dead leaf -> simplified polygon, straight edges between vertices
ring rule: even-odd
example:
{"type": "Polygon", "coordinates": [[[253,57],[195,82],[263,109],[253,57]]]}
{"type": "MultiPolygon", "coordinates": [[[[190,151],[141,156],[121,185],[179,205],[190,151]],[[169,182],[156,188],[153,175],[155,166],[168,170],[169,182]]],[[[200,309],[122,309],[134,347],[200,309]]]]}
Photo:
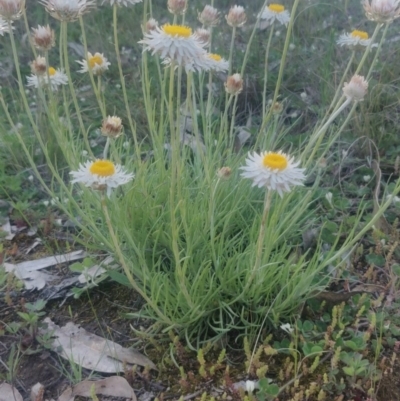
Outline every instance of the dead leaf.
{"type": "Polygon", "coordinates": [[[24,282],[25,288],[30,290],[35,289],[39,290],[44,288],[47,282],[53,280],[56,276],[50,274],[45,272],[41,272],[37,271],[47,267],[84,258],[86,254],[81,250],[66,254],[47,257],[31,261],[28,261],[17,264],[4,263],[4,265],[6,272],[13,272],[16,277],[24,282]]]}
{"type": "Polygon", "coordinates": [[[14,238],[15,234],[15,233],[12,232],[11,226],[9,218],[6,218],[6,222],[0,227],[0,231],[1,231],[7,234],[4,239],[7,240],[11,240],[14,238]]]}
{"type": "Polygon", "coordinates": [[[84,381],[64,391],[58,399],[58,401],[74,401],[75,396],[91,397],[93,390],[96,395],[100,394],[105,396],[120,397],[133,401],[137,401],[136,396],[133,390],[124,378],[117,376],[113,376],[102,380],[96,381],[84,381]]]}
{"type": "Polygon", "coordinates": [[[87,369],[93,370],[106,373],[124,372],[124,364],[147,366],[154,370],[158,370],[152,361],[137,351],[132,349],[125,348],[115,342],[108,340],[89,332],[84,329],[77,326],[71,321],[61,328],[55,324],[48,318],[43,320],[48,325],[47,329],[41,329],[41,334],[52,332],[55,339],[50,347],[62,357],[68,360],[72,360],[76,363],[87,369]]]}
{"type": "Polygon", "coordinates": [[[30,397],[31,401],[43,401],[45,388],[42,384],[38,382],[33,386],[31,390],[30,397]]]}
{"type": "Polygon", "coordinates": [[[0,385],[0,401],[23,401],[23,399],[21,395],[18,390],[14,387],[7,383],[3,383],[1,384],[0,385]]]}

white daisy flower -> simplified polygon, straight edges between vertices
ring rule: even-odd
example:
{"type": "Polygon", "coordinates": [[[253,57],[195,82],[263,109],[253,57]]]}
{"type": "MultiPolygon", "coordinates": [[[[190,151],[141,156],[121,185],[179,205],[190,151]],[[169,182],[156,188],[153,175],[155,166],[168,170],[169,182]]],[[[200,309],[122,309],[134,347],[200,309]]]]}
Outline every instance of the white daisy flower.
{"type": "Polygon", "coordinates": [[[197,35],[192,33],[192,29],[186,26],[165,24],[161,28],[157,27],[153,30],[144,34],[144,39],[138,42],[144,45],[144,51],[151,51],[153,54],[158,53],[162,59],[168,59],[175,62],[178,65],[184,66],[187,63],[195,64],[200,57],[205,54],[204,43],[200,42],[197,35]]]}
{"type": "Polygon", "coordinates": [[[36,88],[50,84],[51,90],[56,92],[60,85],[66,85],[68,82],[68,78],[66,74],[62,71],[60,69],[56,69],[52,67],[48,67],[48,74],[38,75],[31,74],[33,75],[27,77],[27,82],[28,80],[27,86],[33,86],[36,88]]]}
{"type": "Polygon", "coordinates": [[[2,35],[3,37],[4,33],[10,32],[9,31],[9,26],[7,22],[1,17],[0,18],[0,35],[2,35]]]}
{"type": "Polygon", "coordinates": [[[103,0],[103,3],[101,4],[107,3],[113,6],[114,4],[118,6],[124,6],[126,7],[130,5],[134,5],[142,2],[142,0],[103,0]]]}
{"type": "Polygon", "coordinates": [[[77,63],[81,64],[82,68],[79,72],[84,73],[88,72],[89,68],[90,68],[94,76],[95,75],[100,75],[107,70],[110,63],[104,56],[103,54],[97,52],[93,55],[89,52],[88,51],[87,58],[88,59],[84,59],[81,61],[77,61],[77,63]]]}
{"type": "Polygon", "coordinates": [[[284,24],[286,27],[290,20],[290,15],[289,11],[285,10],[284,6],[280,4],[270,4],[264,8],[263,12],[259,14],[260,19],[265,20],[270,24],[271,24],[276,21],[280,22],[283,26],[284,24]]]}
{"type": "Polygon", "coordinates": [[[391,23],[395,19],[400,18],[400,0],[365,0],[361,3],[363,4],[364,10],[368,19],[380,23],[391,23]]]}
{"type": "Polygon", "coordinates": [[[270,190],[277,191],[282,198],[284,192],[290,192],[292,186],[302,186],[305,179],[304,173],[305,169],[296,167],[301,163],[299,162],[294,162],[294,158],[287,155],[281,151],[278,152],[264,152],[259,155],[255,152],[246,159],[246,165],[240,168],[245,171],[240,175],[245,178],[249,178],[253,180],[252,186],[264,187],[270,190]]]}
{"type": "Polygon", "coordinates": [[[206,71],[210,70],[218,72],[224,72],[228,71],[229,67],[229,62],[217,54],[208,53],[202,57],[202,60],[204,60],[205,67],[204,68],[206,71]]]}
{"type": "Polygon", "coordinates": [[[55,18],[61,21],[66,21],[71,22],[77,20],[82,15],[88,12],[97,5],[95,0],[40,0],[40,3],[44,5],[48,13],[55,18]]]}
{"type": "MultiPolygon", "coordinates": [[[[363,31],[357,30],[353,30],[352,32],[348,33],[342,34],[337,41],[337,44],[341,46],[348,46],[352,47],[359,46],[367,47],[371,42],[371,40],[369,37],[368,33],[363,31]]],[[[376,48],[377,43],[371,46],[376,48]]]]}
{"type": "Polygon", "coordinates": [[[73,178],[70,183],[82,183],[85,187],[90,187],[95,190],[106,191],[108,196],[111,196],[111,190],[127,183],[133,179],[135,175],[125,172],[121,165],[112,162],[108,160],[102,160],[100,159],[95,161],[88,161],[83,164],[79,164],[79,170],[70,172],[73,178]]]}

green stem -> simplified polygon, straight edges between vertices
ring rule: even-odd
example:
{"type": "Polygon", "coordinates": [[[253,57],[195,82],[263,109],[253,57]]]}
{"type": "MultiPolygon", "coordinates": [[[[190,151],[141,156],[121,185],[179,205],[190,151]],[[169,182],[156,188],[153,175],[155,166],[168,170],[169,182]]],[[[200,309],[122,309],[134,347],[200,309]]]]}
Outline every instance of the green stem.
{"type": "Polygon", "coordinates": [[[61,25],[61,29],[63,33],[63,46],[64,58],[66,74],[67,74],[69,87],[72,98],[77,115],[79,124],[85,144],[88,150],[91,151],[91,149],[88,138],[88,135],[84,125],[80,109],[78,102],[73,84],[72,78],[70,70],[68,54],[67,28],[67,22],[62,20],[61,25]]]}
{"type": "Polygon", "coordinates": [[[365,62],[368,55],[377,36],[380,29],[381,29],[383,25],[384,24],[380,23],[376,25],[374,32],[371,38],[371,40],[369,44],[366,48],[364,52],[363,56],[354,74],[355,75],[359,73],[365,62]]]}
{"type": "MultiPolygon", "coordinates": [[[[291,35],[294,23],[296,11],[300,0],[295,0],[291,12],[291,17],[288,25],[286,37],[283,51],[280,63],[280,66],[274,94],[272,102],[272,105],[274,105],[278,98],[280,87],[282,82],[285,64],[286,59],[290,43],[291,35]]],[[[260,137],[264,130],[272,115],[273,107],[270,107],[269,111],[263,120],[260,128],[258,137],[260,137]]]]}
{"type": "Polygon", "coordinates": [[[376,50],[373,60],[370,65],[370,66],[366,79],[368,81],[372,73],[374,66],[382,48],[383,43],[384,43],[389,26],[389,24],[387,23],[384,30],[380,41],[377,49],[376,50]]]}
{"type": "Polygon", "coordinates": [[[232,73],[232,69],[233,51],[235,38],[236,32],[237,27],[233,27],[232,29],[231,42],[230,46],[229,59],[228,61],[229,63],[228,75],[229,77],[232,73]]]}
{"type": "Polygon", "coordinates": [[[265,54],[264,73],[264,81],[262,107],[262,120],[264,120],[266,112],[266,94],[267,90],[268,70],[268,63],[269,53],[273,35],[274,27],[274,23],[272,23],[269,35],[265,54]]]}
{"type": "Polygon", "coordinates": [[[328,120],[317,132],[313,134],[308,143],[303,153],[302,157],[306,168],[312,161],[314,156],[319,148],[322,141],[324,135],[329,126],[344,109],[350,104],[352,100],[348,97],[337,110],[332,114],[328,120]],[[307,154],[311,148],[313,148],[311,155],[308,157],[307,154]],[[306,157],[308,161],[304,161],[304,158],[304,157],[306,157]],[[318,143],[314,146],[315,141],[318,143]]]}
{"type": "Polygon", "coordinates": [[[140,150],[138,142],[136,129],[134,124],[132,118],[128,101],[128,98],[126,90],[125,80],[122,69],[121,58],[119,48],[118,37],[117,14],[117,8],[118,10],[117,2],[115,2],[113,7],[113,11],[114,43],[118,66],[123,95],[127,116],[129,124],[133,137],[136,154],[137,160],[140,160],[140,150]]]}
{"type": "Polygon", "coordinates": [[[260,268],[261,264],[262,254],[265,237],[265,233],[266,223],[271,204],[272,194],[272,190],[266,190],[263,212],[261,222],[260,229],[257,241],[256,255],[256,259],[250,278],[247,283],[247,286],[251,284],[260,268]]]}
{"type": "Polygon", "coordinates": [[[142,297],[150,306],[161,319],[165,324],[173,325],[172,321],[160,311],[156,303],[153,302],[151,298],[147,296],[146,292],[138,285],[133,276],[126,262],[119,244],[119,241],[114,230],[109,214],[104,193],[103,193],[101,197],[101,204],[110,236],[119,261],[133,289],[142,296],[142,297]]]}
{"type": "Polygon", "coordinates": [[[93,74],[93,72],[89,65],[88,52],[87,39],[86,37],[84,24],[82,16],[80,16],[79,19],[80,24],[81,28],[83,45],[84,46],[84,50],[86,61],[88,65],[88,71],[91,82],[92,88],[95,94],[96,99],[102,115],[103,120],[107,118],[106,111],[106,107],[104,102],[101,96],[101,87],[96,85],[93,74]]]}
{"type": "Polygon", "coordinates": [[[331,110],[335,111],[335,107],[337,107],[336,103],[342,91],[342,88],[348,72],[354,60],[355,56],[355,52],[353,49],[351,56],[339,83],[336,90],[334,97],[329,106],[327,109],[327,113],[323,120],[318,124],[323,125],[325,121],[324,121],[327,117],[329,114],[330,110],[331,110]]]}

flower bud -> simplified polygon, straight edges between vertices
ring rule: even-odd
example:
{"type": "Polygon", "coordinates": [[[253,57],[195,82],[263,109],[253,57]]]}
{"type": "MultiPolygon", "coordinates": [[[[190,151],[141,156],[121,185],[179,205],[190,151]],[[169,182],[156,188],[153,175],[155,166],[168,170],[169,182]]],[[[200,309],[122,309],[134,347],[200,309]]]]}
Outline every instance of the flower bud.
{"type": "Polygon", "coordinates": [[[218,178],[224,179],[228,179],[230,176],[232,172],[231,168],[229,167],[222,167],[222,168],[218,170],[217,174],[218,178]]]}
{"type": "Polygon", "coordinates": [[[243,7],[236,5],[230,8],[228,15],[225,16],[226,19],[228,24],[232,27],[240,27],[244,25],[247,19],[245,12],[243,7]]]}
{"type": "Polygon", "coordinates": [[[170,12],[175,15],[181,15],[185,13],[187,9],[187,0],[168,0],[168,2],[167,4],[169,12],[170,12]]]}
{"type": "Polygon", "coordinates": [[[368,83],[363,76],[358,75],[354,75],[349,82],[345,82],[343,88],[343,92],[346,98],[350,99],[354,101],[362,101],[367,93],[368,87],[368,83]]]}
{"type": "Polygon", "coordinates": [[[219,19],[218,14],[219,16],[219,13],[217,9],[209,5],[206,5],[201,13],[198,13],[198,18],[201,23],[205,26],[211,27],[212,26],[216,26],[218,23],[219,19]]]}
{"type": "Polygon", "coordinates": [[[25,6],[25,0],[0,0],[0,16],[6,21],[11,21],[19,19],[22,15],[23,10],[25,6]]]}
{"type": "Polygon", "coordinates": [[[235,95],[239,94],[242,91],[243,87],[243,79],[242,79],[240,74],[236,73],[228,77],[226,82],[225,85],[225,89],[228,94],[235,95]]]}
{"type": "Polygon", "coordinates": [[[46,74],[47,70],[46,60],[44,57],[38,56],[35,60],[31,62],[30,67],[33,74],[37,76],[42,76],[46,74]]]}
{"type": "Polygon", "coordinates": [[[154,18],[150,18],[146,23],[145,27],[144,28],[145,33],[148,33],[152,31],[156,30],[157,26],[158,28],[158,23],[154,18]]]}
{"type": "Polygon", "coordinates": [[[102,123],[101,131],[104,136],[115,139],[122,135],[123,126],[122,125],[122,119],[116,116],[108,116],[102,123]]]}
{"type": "Polygon", "coordinates": [[[36,28],[32,28],[32,35],[31,39],[34,46],[38,49],[43,51],[47,51],[51,49],[55,44],[55,36],[54,32],[49,25],[45,26],[40,26],[40,25],[36,28]]]}

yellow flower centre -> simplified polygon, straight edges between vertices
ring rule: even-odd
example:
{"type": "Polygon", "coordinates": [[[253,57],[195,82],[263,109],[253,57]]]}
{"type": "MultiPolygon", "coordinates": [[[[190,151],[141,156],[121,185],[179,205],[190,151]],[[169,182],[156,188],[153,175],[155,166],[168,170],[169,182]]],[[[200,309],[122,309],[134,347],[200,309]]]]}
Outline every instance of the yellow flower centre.
{"type": "Polygon", "coordinates": [[[101,65],[103,62],[103,57],[102,59],[101,55],[95,55],[91,57],[88,60],[89,65],[92,70],[96,65],[101,65]]]}
{"type": "Polygon", "coordinates": [[[284,155],[277,153],[268,153],[264,156],[263,160],[263,164],[264,166],[265,167],[276,170],[281,170],[279,171],[286,169],[288,163],[287,159],[284,155]]]}
{"type": "Polygon", "coordinates": [[[177,37],[189,38],[192,34],[192,29],[186,26],[165,24],[162,28],[164,33],[170,36],[177,37]]]}
{"type": "Polygon", "coordinates": [[[282,5],[278,4],[270,4],[268,7],[270,11],[277,13],[282,13],[285,9],[286,8],[282,5]]]}
{"type": "Polygon", "coordinates": [[[355,30],[351,32],[351,36],[354,38],[358,38],[363,40],[367,40],[369,36],[368,37],[368,33],[364,31],[355,30]]]}
{"type": "Polygon", "coordinates": [[[48,71],[49,76],[52,76],[56,74],[56,69],[52,67],[50,67],[49,66],[48,71]]]}
{"type": "Polygon", "coordinates": [[[111,176],[115,174],[115,167],[113,163],[111,161],[107,160],[96,160],[90,167],[90,172],[91,174],[95,174],[104,177],[111,176]]]}
{"type": "Polygon", "coordinates": [[[222,57],[220,55],[216,54],[209,54],[209,58],[210,58],[218,62],[222,60],[222,57]]]}

